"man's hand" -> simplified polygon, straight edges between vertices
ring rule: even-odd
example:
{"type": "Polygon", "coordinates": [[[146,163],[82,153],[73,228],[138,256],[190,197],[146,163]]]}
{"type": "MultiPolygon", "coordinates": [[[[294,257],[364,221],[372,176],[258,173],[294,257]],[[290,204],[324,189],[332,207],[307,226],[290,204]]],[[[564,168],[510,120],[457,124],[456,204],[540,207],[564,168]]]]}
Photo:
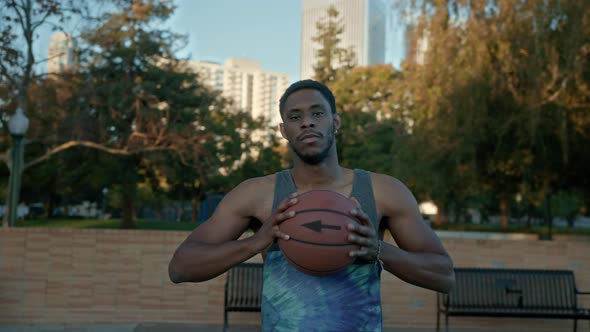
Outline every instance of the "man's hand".
{"type": "Polygon", "coordinates": [[[379,247],[379,240],[375,230],[367,214],[363,211],[359,202],[353,197],[351,200],[356,208],[350,211],[350,214],[354,216],[360,223],[354,223],[352,222],[348,224],[348,229],[350,233],[347,239],[352,243],[360,245],[360,249],[350,251],[349,255],[352,257],[357,257],[369,261],[374,261],[377,259],[379,247]]]}
{"type": "Polygon", "coordinates": [[[277,206],[276,210],[271,215],[263,224],[253,237],[256,238],[256,244],[254,248],[255,252],[262,252],[268,248],[273,242],[276,237],[284,240],[289,240],[289,235],[280,231],[279,225],[286,220],[295,216],[295,212],[293,211],[286,212],[286,210],[298,202],[298,193],[292,193],[277,206]]]}

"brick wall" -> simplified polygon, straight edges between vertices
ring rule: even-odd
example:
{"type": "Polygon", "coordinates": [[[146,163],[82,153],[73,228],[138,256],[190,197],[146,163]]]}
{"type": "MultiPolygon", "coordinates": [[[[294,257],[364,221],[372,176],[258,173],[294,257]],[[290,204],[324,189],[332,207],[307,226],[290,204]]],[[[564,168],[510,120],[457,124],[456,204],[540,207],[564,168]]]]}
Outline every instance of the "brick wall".
{"type": "MultiPolygon", "coordinates": [[[[223,295],[224,275],[204,283],[173,285],[167,277],[167,264],[175,248],[187,236],[187,232],[157,231],[53,229],[35,228],[18,228],[14,229],[0,229],[0,324],[49,323],[123,323],[160,321],[211,324],[222,324],[223,314],[223,295]]],[[[469,239],[441,236],[457,267],[553,268],[574,270],[579,288],[590,291],[590,238],[559,238],[554,241],[540,241],[528,238],[514,240],[500,239],[469,239]]],[[[385,327],[433,328],[436,321],[435,307],[436,297],[434,292],[412,286],[385,272],[382,281],[382,292],[385,327]]],[[[451,326],[459,328],[488,328],[498,331],[507,330],[548,331],[571,331],[573,321],[525,319],[451,318],[451,326]]],[[[229,320],[233,324],[260,324],[259,314],[232,313],[229,320]]],[[[590,331],[588,322],[581,321],[577,331],[590,331]]],[[[590,295],[583,304],[590,308],[590,295]]]]}

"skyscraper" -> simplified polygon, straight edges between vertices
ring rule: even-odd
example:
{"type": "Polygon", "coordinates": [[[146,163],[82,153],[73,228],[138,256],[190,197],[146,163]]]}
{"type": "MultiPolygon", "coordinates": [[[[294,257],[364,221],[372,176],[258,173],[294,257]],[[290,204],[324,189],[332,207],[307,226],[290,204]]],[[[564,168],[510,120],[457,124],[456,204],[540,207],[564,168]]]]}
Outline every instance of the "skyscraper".
{"type": "Polygon", "coordinates": [[[225,61],[223,65],[217,63],[201,61],[190,61],[189,65],[198,73],[205,84],[210,87],[222,92],[223,96],[231,98],[239,108],[251,112],[254,117],[262,116],[270,120],[270,125],[276,126],[280,121],[280,116],[278,108],[279,99],[283,91],[288,87],[289,81],[287,74],[267,72],[261,70],[259,63],[251,60],[235,58],[230,58],[225,61]]]}
{"type": "Polygon", "coordinates": [[[76,50],[76,43],[72,36],[63,32],[58,32],[52,35],[48,51],[48,55],[47,74],[57,74],[69,69],[71,69],[77,65],[78,61],[76,50]]]}
{"type": "Polygon", "coordinates": [[[302,30],[301,51],[300,80],[313,77],[313,65],[317,62],[316,55],[319,45],[311,40],[317,33],[316,22],[327,16],[327,9],[332,5],[338,12],[344,26],[344,30],[342,34],[340,47],[347,48],[352,46],[356,55],[357,65],[362,66],[385,63],[385,39],[386,23],[385,6],[382,0],[302,0],[302,30]]]}

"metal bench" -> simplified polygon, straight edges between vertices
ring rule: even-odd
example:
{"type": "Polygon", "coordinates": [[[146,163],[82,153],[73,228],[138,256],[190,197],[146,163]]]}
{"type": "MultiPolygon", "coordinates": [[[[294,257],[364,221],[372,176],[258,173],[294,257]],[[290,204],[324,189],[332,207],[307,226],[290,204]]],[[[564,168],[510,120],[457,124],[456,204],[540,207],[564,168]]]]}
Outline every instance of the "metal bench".
{"type": "Polygon", "coordinates": [[[242,263],[228,270],[225,288],[224,311],[224,326],[223,331],[227,331],[228,325],[228,312],[261,312],[262,277],[263,263],[242,263]]]}
{"type": "Polygon", "coordinates": [[[441,314],[445,316],[445,327],[448,332],[449,316],[511,317],[533,318],[574,319],[573,331],[577,331],[577,320],[582,319],[590,319],[590,310],[578,307],[577,296],[590,293],[577,290],[573,271],[563,270],[504,269],[455,268],[456,285],[452,292],[445,294],[437,293],[437,331],[439,331],[441,314]]]}

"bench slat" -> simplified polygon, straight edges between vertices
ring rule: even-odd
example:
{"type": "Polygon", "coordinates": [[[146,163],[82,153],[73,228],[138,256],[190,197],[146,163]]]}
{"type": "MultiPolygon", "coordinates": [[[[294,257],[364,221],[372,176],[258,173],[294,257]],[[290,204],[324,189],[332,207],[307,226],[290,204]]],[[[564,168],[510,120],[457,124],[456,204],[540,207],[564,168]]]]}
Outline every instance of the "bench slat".
{"type": "Polygon", "coordinates": [[[227,274],[226,285],[226,290],[225,311],[260,311],[262,286],[262,263],[242,263],[229,270],[227,274]]]}
{"type": "Polygon", "coordinates": [[[513,270],[491,269],[455,269],[456,287],[452,294],[446,295],[444,302],[449,309],[467,307],[516,309],[520,308],[541,309],[556,309],[573,310],[577,308],[574,277],[572,271],[544,270],[513,270]]]}
{"type": "Polygon", "coordinates": [[[439,325],[438,315],[444,313],[448,327],[448,316],[472,316],[540,318],[590,319],[590,310],[579,307],[577,301],[577,290],[573,271],[565,270],[513,269],[468,268],[455,268],[456,286],[450,294],[438,294],[438,298],[443,297],[437,312],[437,330],[439,325]]]}

